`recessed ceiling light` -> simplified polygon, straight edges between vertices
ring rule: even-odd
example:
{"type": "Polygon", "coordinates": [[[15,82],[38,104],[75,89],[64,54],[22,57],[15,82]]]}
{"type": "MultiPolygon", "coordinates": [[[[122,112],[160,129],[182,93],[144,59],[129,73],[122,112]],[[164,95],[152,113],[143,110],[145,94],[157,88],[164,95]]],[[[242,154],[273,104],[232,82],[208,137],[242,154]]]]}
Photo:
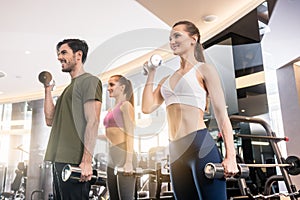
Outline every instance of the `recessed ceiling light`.
{"type": "Polygon", "coordinates": [[[4,93],[5,92],[0,91],[0,95],[4,93]]]}
{"type": "Polygon", "coordinates": [[[0,78],[7,76],[5,75],[7,74],[1,71],[0,72],[0,78]]]}
{"type": "Polygon", "coordinates": [[[211,23],[216,21],[218,17],[215,15],[205,15],[207,16],[203,16],[202,19],[205,23],[211,23]]]}
{"type": "Polygon", "coordinates": [[[27,55],[31,54],[31,51],[27,50],[25,52],[26,56],[27,55]]]}

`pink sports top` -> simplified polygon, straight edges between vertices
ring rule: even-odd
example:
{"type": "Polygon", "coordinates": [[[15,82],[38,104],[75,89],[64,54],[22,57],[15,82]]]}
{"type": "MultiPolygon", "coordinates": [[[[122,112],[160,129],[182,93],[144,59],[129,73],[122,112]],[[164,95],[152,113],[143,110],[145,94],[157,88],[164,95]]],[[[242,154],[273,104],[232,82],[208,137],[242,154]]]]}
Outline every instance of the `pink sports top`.
{"type": "Polygon", "coordinates": [[[107,128],[111,127],[115,127],[124,128],[124,123],[122,115],[122,110],[121,112],[120,107],[123,102],[119,102],[112,110],[107,113],[103,121],[104,126],[107,128]]]}
{"type": "Polygon", "coordinates": [[[165,100],[166,106],[177,103],[182,104],[184,104],[196,107],[202,110],[203,111],[205,111],[206,103],[206,92],[204,88],[200,86],[198,79],[197,81],[196,72],[197,68],[203,63],[198,63],[185,74],[181,77],[181,78],[176,84],[173,90],[171,89],[170,84],[170,76],[166,79],[161,88],[161,92],[162,96],[165,100]]]}

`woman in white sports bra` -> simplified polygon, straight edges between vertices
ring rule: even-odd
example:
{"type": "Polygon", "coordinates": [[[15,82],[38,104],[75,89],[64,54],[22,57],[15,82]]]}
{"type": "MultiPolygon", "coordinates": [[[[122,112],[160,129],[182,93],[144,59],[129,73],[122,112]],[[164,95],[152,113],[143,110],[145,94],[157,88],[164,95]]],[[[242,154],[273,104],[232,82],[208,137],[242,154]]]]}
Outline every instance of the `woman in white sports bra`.
{"type": "Polygon", "coordinates": [[[208,200],[227,199],[226,194],[226,183],[225,179],[207,179],[204,174],[204,166],[209,162],[224,164],[225,177],[230,177],[234,175],[238,172],[231,124],[227,113],[225,100],[218,74],[215,68],[205,62],[202,46],[200,43],[200,34],[198,28],[192,23],[188,21],[180,21],[175,24],[172,29],[170,35],[170,46],[174,54],[181,57],[180,68],[176,70],[173,74],[163,78],[155,89],[153,87],[156,68],[148,68],[148,76],[143,93],[142,106],[143,113],[150,113],[157,109],[165,100],[168,122],[169,135],[170,143],[169,147],[170,155],[170,169],[171,179],[175,197],[177,199],[188,200],[206,199],[208,200]],[[224,159],[222,158],[214,140],[209,133],[203,119],[206,106],[206,101],[208,95],[212,104],[215,116],[217,120],[219,129],[223,137],[226,149],[226,155],[224,159]]]}

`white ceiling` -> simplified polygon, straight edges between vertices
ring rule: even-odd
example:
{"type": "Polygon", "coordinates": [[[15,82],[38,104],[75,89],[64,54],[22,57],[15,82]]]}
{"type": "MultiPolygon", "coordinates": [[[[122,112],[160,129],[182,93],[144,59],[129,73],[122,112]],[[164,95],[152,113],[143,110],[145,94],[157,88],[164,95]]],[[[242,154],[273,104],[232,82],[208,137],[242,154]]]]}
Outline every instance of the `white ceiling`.
{"type": "MultiPolygon", "coordinates": [[[[183,1],[175,0],[90,0],[85,2],[77,0],[53,0],[49,1],[29,0],[1,0],[0,13],[0,75],[2,71],[7,76],[0,78],[0,103],[15,102],[43,98],[43,86],[38,80],[38,74],[42,71],[46,70],[52,73],[58,88],[63,88],[70,80],[69,75],[61,72],[59,62],[57,61],[55,47],[58,42],[65,38],[78,38],[86,40],[90,47],[89,55],[91,55],[109,42],[113,43],[114,39],[121,39],[119,36],[134,32],[140,35],[133,34],[125,43],[120,43],[110,46],[109,52],[102,49],[103,52],[117,53],[114,51],[122,46],[140,40],[139,35],[144,40],[149,40],[148,35],[143,33],[155,30],[169,31],[172,24],[178,20],[187,19],[195,22],[200,29],[202,36],[202,42],[207,40],[226,28],[265,0],[233,0],[229,1],[223,0],[189,0],[183,1]],[[217,15],[217,20],[213,23],[204,23],[202,18],[207,15],[217,15]]],[[[118,61],[119,55],[105,55],[97,54],[99,60],[106,58],[113,58],[112,62],[120,65],[146,52],[141,51],[136,55],[123,58],[118,61]]],[[[87,64],[98,66],[97,59],[91,59],[87,64]]],[[[154,44],[158,47],[164,44],[159,42],[154,44]]],[[[98,75],[104,71],[99,69],[99,73],[92,71],[98,75]]],[[[168,38],[160,38],[167,43],[168,38]]],[[[105,65],[103,69],[108,69],[105,65]]]]}

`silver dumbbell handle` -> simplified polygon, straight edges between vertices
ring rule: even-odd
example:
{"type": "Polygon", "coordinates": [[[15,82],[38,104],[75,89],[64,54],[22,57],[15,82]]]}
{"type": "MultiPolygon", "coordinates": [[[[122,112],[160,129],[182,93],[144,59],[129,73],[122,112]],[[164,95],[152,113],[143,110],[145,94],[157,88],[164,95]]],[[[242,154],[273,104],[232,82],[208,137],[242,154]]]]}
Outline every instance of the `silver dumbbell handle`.
{"type": "MultiPolygon", "coordinates": [[[[61,177],[64,182],[68,181],[69,179],[76,180],[80,180],[81,174],[81,168],[77,167],[74,167],[69,164],[65,165],[62,171],[61,177]]],[[[106,172],[99,170],[95,170],[94,168],[93,173],[93,174],[90,181],[91,184],[97,184],[97,182],[104,180],[107,178],[106,172]]]]}
{"type": "MultiPolygon", "coordinates": [[[[216,178],[217,179],[224,178],[224,169],[221,163],[207,163],[204,169],[205,176],[210,179],[212,179],[216,178]]],[[[234,177],[239,178],[245,178],[249,176],[249,169],[247,165],[246,164],[238,163],[238,165],[239,173],[234,176],[234,177]]]]}
{"type": "MultiPolygon", "coordinates": [[[[152,169],[144,169],[137,167],[139,168],[137,168],[133,171],[131,175],[137,176],[141,176],[145,174],[155,174],[156,172],[156,170],[152,169]]],[[[124,168],[120,167],[115,167],[114,170],[114,174],[117,175],[126,175],[125,170],[124,172],[124,168]]]]}

